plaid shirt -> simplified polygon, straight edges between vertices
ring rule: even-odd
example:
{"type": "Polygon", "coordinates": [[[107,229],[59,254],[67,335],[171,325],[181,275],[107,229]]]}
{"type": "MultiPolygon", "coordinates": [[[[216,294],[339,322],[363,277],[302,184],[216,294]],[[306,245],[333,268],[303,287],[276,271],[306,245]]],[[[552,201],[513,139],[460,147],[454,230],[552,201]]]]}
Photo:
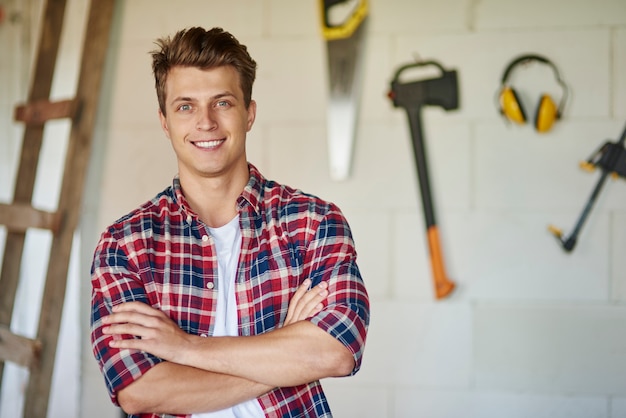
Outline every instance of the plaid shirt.
{"type": "MultiPolygon", "coordinates": [[[[304,279],[312,278],[314,286],[323,280],[329,283],[329,293],[323,310],[308,320],[336,338],[350,350],[355,360],[354,375],[360,367],[369,319],[369,303],[367,294],[356,263],[356,253],[348,224],[339,209],[333,204],[266,179],[250,164],[250,180],[237,201],[242,235],[242,245],[235,288],[237,304],[239,335],[245,336],[261,334],[279,328],[285,320],[290,299],[304,279]]],[[[147,353],[109,348],[110,336],[103,335],[101,318],[111,313],[112,306],[128,301],[141,301],[163,311],[188,333],[196,335],[212,335],[215,324],[217,281],[217,255],[208,228],[190,208],[182,192],[178,178],[174,178],[173,184],[149,202],[116,222],[103,233],[95,251],[92,269],[92,346],[113,402],[117,404],[117,392],[136,380],[152,367],[164,360],[147,353]]],[[[319,380],[302,386],[277,388],[257,398],[267,417],[332,417],[319,380]]],[[[140,417],[159,417],[152,414],[144,414],[140,417]]]]}

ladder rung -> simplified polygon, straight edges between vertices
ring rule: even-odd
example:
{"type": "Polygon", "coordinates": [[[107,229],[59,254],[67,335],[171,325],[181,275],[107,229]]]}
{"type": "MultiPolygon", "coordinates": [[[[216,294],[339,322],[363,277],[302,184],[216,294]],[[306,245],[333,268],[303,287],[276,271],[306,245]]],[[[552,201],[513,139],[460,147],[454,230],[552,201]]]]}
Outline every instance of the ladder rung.
{"type": "Polygon", "coordinates": [[[52,102],[48,100],[40,100],[25,104],[19,105],[15,109],[14,119],[30,125],[41,125],[50,120],[55,119],[70,118],[74,116],[77,106],[77,101],[74,99],[52,102]]]}
{"type": "Polygon", "coordinates": [[[41,350],[41,345],[40,341],[13,334],[6,325],[0,325],[0,360],[15,363],[21,366],[29,368],[32,366],[38,357],[41,350]]]}
{"type": "Polygon", "coordinates": [[[59,231],[60,221],[60,217],[58,212],[49,212],[36,209],[29,205],[16,203],[10,204],[4,204],[0,203],[0,225],[4,225],[9,231],[24,232],[29,228],[37,228],[51,230],[53,233],[59,231]]]}

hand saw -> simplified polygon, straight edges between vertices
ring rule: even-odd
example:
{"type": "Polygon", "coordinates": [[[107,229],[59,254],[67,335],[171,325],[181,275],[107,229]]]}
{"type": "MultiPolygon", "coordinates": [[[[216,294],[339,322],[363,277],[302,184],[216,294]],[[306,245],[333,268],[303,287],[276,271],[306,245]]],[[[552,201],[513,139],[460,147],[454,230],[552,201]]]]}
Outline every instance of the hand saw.
{"type": "Polygon", "coordinates": [[[334,180],[345,180],[349,176],[355,137],[361,91],[364,26],[368,11],[367,0],[320,0],[322,23],[322,33],[327,42],[327,50],[329,73],[329,90],[327,120],[327,136],[329,155],[330,176],[334,180]]]}

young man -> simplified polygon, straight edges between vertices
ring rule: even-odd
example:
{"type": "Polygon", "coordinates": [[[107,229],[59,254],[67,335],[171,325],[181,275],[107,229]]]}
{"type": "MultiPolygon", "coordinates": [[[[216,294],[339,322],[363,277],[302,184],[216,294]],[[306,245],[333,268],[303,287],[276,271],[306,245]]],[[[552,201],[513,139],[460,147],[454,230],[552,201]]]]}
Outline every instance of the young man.
{"type": "Polygon", "coordinates": [[[178,172],[173,184],[141,207],[118,220],[104,232],[95,252],[92,270],[92,345],[113,401],[130,414],[145,417],[168,416],[219,417],[330,417],[331,413],[320,384],[321,378],[354,374],[360,367],[369,319],[369,299],[356,263],[356,254],[348,224],[336,205],[266,179],[246,159],[245,140],[255,120],[256,104],[250,97],[257,67],[244,46],[223,29],[192,28],[157,42],[159,49],[152,53],[161,125],[177,156],[178,172]]]}

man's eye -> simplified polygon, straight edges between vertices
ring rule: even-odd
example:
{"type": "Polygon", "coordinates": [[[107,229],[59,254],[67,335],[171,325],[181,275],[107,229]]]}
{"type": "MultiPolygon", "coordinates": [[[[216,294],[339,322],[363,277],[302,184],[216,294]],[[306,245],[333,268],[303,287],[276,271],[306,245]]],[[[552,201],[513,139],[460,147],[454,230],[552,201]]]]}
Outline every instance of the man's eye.
{"type": "Polygon", "coordinates": [[[187,111],[191,110],[191,106],[188,104],[183,104],[179,106],[179,110],[182,111],[187,111]]]}
{"type": "Polygon", "coordinates": [[[228,101],[222,100],[220,101],[218,101],[216,105],[221,108],[226,108],[230,106],[230,103],[228,101]]]}

